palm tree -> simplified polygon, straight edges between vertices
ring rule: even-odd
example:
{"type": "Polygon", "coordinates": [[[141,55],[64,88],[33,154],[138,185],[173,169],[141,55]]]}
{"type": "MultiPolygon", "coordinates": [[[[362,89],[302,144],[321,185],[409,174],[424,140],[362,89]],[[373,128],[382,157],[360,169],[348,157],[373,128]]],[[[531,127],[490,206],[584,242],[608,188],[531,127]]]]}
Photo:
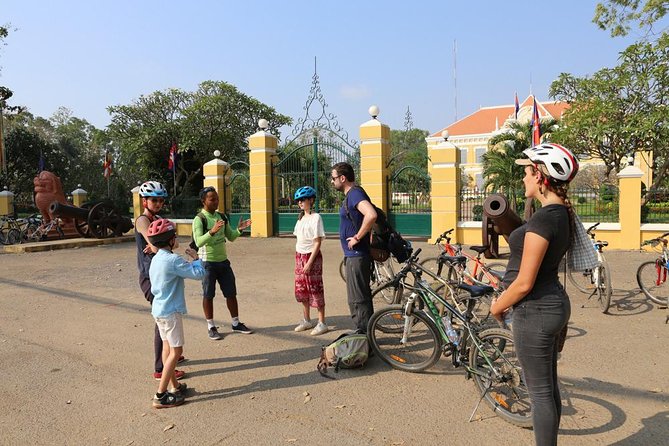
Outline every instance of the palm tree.
{"type": "MultiPolygon", "coordinates": [[[[529,122],[521,123],[516,121],[509,124],[505,129],[491,137],[488,143],[488,150],[482,157],[483,175],[485,179],[484,189],[491,190],[507,195],[511,203],[511,209],[515,211],[517,199],[521,197],[523,188],[522,179],[524,175],[524,168],[515,164],[516,159],[524,157],[522,152],[531,146],[531,127],[529,122]]],[[[556,123],[555,119],[541,120],[542,141],[550,140],[550,131],[556,123]]]]}

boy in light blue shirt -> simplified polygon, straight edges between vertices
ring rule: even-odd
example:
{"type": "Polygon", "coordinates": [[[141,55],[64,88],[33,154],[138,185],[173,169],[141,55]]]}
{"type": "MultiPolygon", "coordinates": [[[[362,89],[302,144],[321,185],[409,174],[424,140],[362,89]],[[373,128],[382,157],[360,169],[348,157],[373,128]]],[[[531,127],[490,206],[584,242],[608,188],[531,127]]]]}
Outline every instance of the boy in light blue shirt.
{"type": "Polygon", "coordinates": [[[204,275],[204,269],[196,251],[190,248],[185,249],[186,254],[193,259],[192,263],[187,262],[179,255],[172,252],[179,247],[174,223],[166,219],[157,219],[150,224],[147,232],[149,241],[152,245],[159,249],[152,261],[149,271],[149,275],[151,283],[151,291],[154,296],[152,307],[152,314],[159,329],[161,338],[163,342],[163,371],[157,392],[153,399],[153,408],[166,408],[173,407],[183,404],[186,385],[178,383],[174,374],[177,361],[183,350],[184,336],[182,316],[187,313],[184,291],[185,287],[184,278],[201,279],[204,275]]]}

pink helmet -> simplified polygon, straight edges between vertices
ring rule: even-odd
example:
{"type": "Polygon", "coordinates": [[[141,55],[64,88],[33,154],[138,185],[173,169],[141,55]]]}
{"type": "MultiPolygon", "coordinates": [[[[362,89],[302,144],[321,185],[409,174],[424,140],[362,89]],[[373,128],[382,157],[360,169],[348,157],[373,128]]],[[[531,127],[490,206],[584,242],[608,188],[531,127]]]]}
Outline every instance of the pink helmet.
{"type": "Polygon", "coordinates": [[[171,240],[176,234],[176,228],[173,222],[167,219],[157,219],[150,223],[147,233],[150,242],[154,244],[159,242],[163,242],[171,240]]]}

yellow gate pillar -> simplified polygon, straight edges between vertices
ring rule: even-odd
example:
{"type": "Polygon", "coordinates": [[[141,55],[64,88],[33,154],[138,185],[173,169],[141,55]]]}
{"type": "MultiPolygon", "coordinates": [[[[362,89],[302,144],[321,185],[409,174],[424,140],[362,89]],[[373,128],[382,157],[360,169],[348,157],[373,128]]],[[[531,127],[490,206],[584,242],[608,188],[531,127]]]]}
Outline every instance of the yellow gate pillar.
{"type": "Polygon", "coordinates": [[[361,142],[360,147],[360,176],[359,183],[365,190],[374,204],[388,213],[389,212],[387,174],[388,170],[387,165],[387,161],[390,155],[391,148],[390,143],[390,127],[377,120],[379,110],[377,106],[372,106],[368,109],[372,119],[362,124],[359,129],[361,142]]]}
{"type": "Polygon", "coordinates": [[[432,207],[431,220],[432,234],[429,242],[433,243],[441,233],[451,228],[455,229],[453,239],[458,242],[457,225],[460,212],[460,156],[459,149],[453,144],[448,142],[448,132],[444,131],[442,135],[444,141],[428,147],[428,156],[431,167],[431,195],[432,207]]]}
{"type": "Polygon", "coordinates": [[[641,179],[644,174],[638,167],[632,165],[626,167],[618,173],[619,183],[619,210],[620,234],[620,245],[616,248],[621,249],[639,249],[641,241],[641,233],[640,229],[641,221],[641,179]]]}
{"type": "Polygon", "coordinates": [[[144,211],[141,198],[139,195],[139,192],[141,183],[134,187],[131,191],[133,199],[133,219],[136,220],[144,211]]]}
{"type": "Polygon", "coordinates": [[[14,208],[13,204],[14,194],[5,186],[3,191],[0,194],[0,215],[14,215],[14,208]]]}
{"type": "Polygon", "coordinates": [[[249,146],[250,152],[249,157],[250,193],[251,237],[269,237],[274,235],[273,219],[272,174],[272,160],[275,155],[278,144],[277,138],[265,130],[268,126],[266,120],[260,119],[258,123],[260,130],[249,137],[249,146]]]}
{"type": "Polygon", "coordinates": [[[81,184],[77,184],[77,189],[71,192],[73,200],[73,205],[79,207],[81,207],[82,204],[87,201],[87,191],[81,188],[81,184]]]}
{"type": "Polygon", "coordinates": [[[218,211],[224,213],[230,212],[231,204],[231,193],[230,188],[226,187],[230,176],[231,170],[228,163],[218,158],[221,155],[219,150],[214,151],[215,158],[203,165],[203,172],[204,178],[203,187],[214,187],[219,195],[219,202],[218,211]]]}

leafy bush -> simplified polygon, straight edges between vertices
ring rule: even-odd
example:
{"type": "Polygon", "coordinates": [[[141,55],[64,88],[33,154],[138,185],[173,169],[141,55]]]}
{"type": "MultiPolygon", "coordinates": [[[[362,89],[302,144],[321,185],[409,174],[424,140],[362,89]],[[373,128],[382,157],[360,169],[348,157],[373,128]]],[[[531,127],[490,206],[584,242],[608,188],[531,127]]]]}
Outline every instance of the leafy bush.
{"type": "Polygon", "coordinates": [[[585,197],[581,196],[579,196],[577,200],[578,204],[584,204],[588,201],[587,200],[585,197]]]}
{"type": "Polygon", "coordinates": [[[601,201],[608,202],[612,202],[618,195],[618,189],[616,186],[608,184],[602,184],[599,189],[599,197],[601,201]]]}
{"type": "Polygon", "coordinates": [[[476,205],[472,207],[473,219],[475,221],[482,221],[483,211],[483,206],[481,205],[476,205]]]}

